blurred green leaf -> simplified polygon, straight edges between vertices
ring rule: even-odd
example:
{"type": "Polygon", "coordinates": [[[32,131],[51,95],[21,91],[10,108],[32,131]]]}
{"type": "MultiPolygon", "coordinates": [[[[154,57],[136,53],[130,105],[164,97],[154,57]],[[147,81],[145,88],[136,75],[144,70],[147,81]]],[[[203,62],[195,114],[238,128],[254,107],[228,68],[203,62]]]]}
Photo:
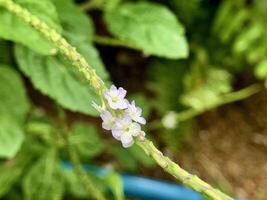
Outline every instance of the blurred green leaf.
{"type": "Polygon", "coordinates": [[[21,125],[29,108],[29,103],[25,93],[25,90],[21,79],[17,73],[10,67],[0,65],[0,103],[1,101],[0,108],[0,157],[11,158],[17,153],[21,146],[24,139],[24,134],[21,125]]]}
{"type": "Polygon", "coordinates": [[[117,7],[106,12],[104,16],[106,22],[109,30],[113,35],[117,37],[121,40],[129,43],[143,50],[144,53],[150,55],[148,54],[159,56],[175,59],[180,58],[186,58],[188,55],[188,47],[186,39],[184,35],[184,30],[183,26],[179,23],[175,15],[169,10],[165,7],[161,5],[152,3],[142,2],[137,3],[128,3],[120,5],[117,7]]]}
{"type": "Polygon", "coordinates": [[[0,197],[3,197],[12,187],[16,181],[19,181],[19,179],[22,173],[25,165],[20,162],[22,161],[18,162],[15,160],[12,161],[8,161],[11,163],[6,163],[1,165],[0,168],[0,197]]]}
{"type": "Polygon", "coordinates": [[[16,121],[15,121],[7,115],[8,116],[0,116],[0,157],[9,158],[10,158],[14,157],[19,150],[21,146],[24,139],[24,134],[21,127],[18,125],[16,121]]]}
{"type": "Polygon", "coordinates": [[[156,164],[154,160],[151,157],[147,156],[139,146],[135,144],[136,145],[134,145],[130,148],[129,149],[129,150],[131,154],[137,161],[141,163],[145,166],[147,167],[151,167],[155,165],[156,164]]]}
{"type": "Polygon", "coordinates": [[[97,129],[93,126],[86,123],[80,122],[75,122],[73,125],[72,129],[72,133],[69,138],[70,145],[72,145],[76,148],[78,153],[83,156],[89,158],[96,156],[102,152],[103,148],[103,144],[98,134],[97,129]]]}
{"type": "Polygon", "coordinates": [[[23,180],[23,190],[25,199],[30,200],[61,200],[63,195],[63,178],[59,170],[59,161],[56,156],[56,152],[53,150],[49,150],[46,154],[39,159],[29,170],[23,180]]]}
{"type": "Polygon", "coordinates": [[[267,77],[267,59],[266,59],[262,61],[256,66],[255,71],[255,76],[260,79],[263,79],[267,77]]]}
{"type": "MultiPolygon", "coordinates": [[[[54,46],[47,40],[43,37],[35,30],[16,16],[5,9],[0,7],[0,22],[1,26],[0,31],[0,37],[9,40],[22,44],[26,46],[39,53],[47,55],[52,54],[54,46]]],[[[44,0],[40,1],[32,0],[16,0],[16,4],[17,3],[26,8],[33,14],[37,16],[42,20],[55,29],[60,32],[61,31],[56,10],[54,6],[50,0],[44,0]]]]}
{"type": "Polygon", "coordinates": [[[23,83],[20,76],[19,75],[15,70],[10,67],[2,65],[0,65],[0,103],[1,101],[0,108],[0,116],[7,115],[11,117],[13,121],[17,121],[18,123],[22,123],[22,120],[23,122],[25,116],[29,109],[29,103],[23,83]]]}
{"type": "MultiPolygon", "coordinates": [[[[43,94],[47,95],[56,101],[60,105],[73,111],[76,111],[96,116],[98,114],[94,108],[88,104],[92,101],[99,101],[98,96],[91,89],[88,83],[78,71],[66,58],[60,55],[54,56],[41,56],[21,46],[16,45],[15,52],[17,61],[21,70],[30,78],[36,88],[40,90],[43,94]]],[[[63,33],[66,37],[88,61],[96,70],[98,74],[105,80],[108,80],[108,75],[103,65],[95,48],[93,47],[89,38],[92,37],[93,29],[90,19],[77,8],[69,1],[55,1],[59,12],[61,21],[64,29],[63,33]],[[64,3],[64,8],[59,6],[64,3]],[[72,15],[76,17],[74,21],[72,15]]]]}
{"type": "MultiPolygon", "coordinates": [[[[91,196],[85,188],[85,186],[82,182],[79,176],[77,176],[77,175],[73,169],[66,169],[68,170],[63,170],[64,178],[65,179],[67,192],[74,196],[75,197],[85,199],[87,199],[89,195],[91,196]]],[[[99,190],[104,193],[106,190],[107,192],[107,185],[103,179],[101,176],[101,178],[96,176],[95,174],[88,172],[87,174],[99,190]]]]}
{"type": "Polygon", "coordinates": [[[104,179],[105,181],[111,189],[114,196],[116,200],[123,200],[124,198],[123,184],[121,179],[120,175],[114,172],[109,172],[105,177],[104,179]]]}
{"type": "Polygon", "coordinates": [[[114,158],[115,156],[116,161],[119,165],[119,166],[125,170],[132,171],[136,170],[138,168],[138,164],[137,162],[130,153],[129,151],[122,147],[117,145],[114,145],[109,147],[109,152],[114,158]]]}
{"type": "Polygon", "coordinates": [[[151,102],[153,106],[160,114],[164,114],[168,111],[172,110],[176,110],[182,106],[178,104],[178,100],[183,91],[183,78],[188,68],[188,66],[183,63],[177,61],[173,61],[163,60],[158,59],[151,62],[149,66],[149,87],[155,94],[155,96],[151,102]]]}
{"type": "Polygon", "coordinates": [[[225,70],[213,68],[209,68],[206,72],[207,74],[205,76],[204,80],[199,79],[201,80],[196,81],[195,79],[193,80],[201,84],[196,85],[192,85],[190,89],[189,87],[187,92],[181,97],[181,102],[185,105],[193,108],[197,110],[202,110],[207,109],[219,103],[221,99],[221,94],[229,93],[232,89],[231,84],[232,77],[230,73],[225,70]]]}

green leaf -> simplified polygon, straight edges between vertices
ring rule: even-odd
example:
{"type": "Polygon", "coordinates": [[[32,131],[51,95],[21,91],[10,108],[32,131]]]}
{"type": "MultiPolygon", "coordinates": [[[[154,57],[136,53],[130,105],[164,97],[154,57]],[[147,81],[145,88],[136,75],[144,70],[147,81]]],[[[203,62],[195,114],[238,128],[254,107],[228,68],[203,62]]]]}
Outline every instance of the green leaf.
{"type": "Polygon", "coordinates": [[[0,65],[0,103],[1,101],[0,108],[0,116],[3,115],[9,115],[12,119],[12,120],[16,121],[20,123],[23,121],[25,116],[29,109],[29,102],[27,98],[25,89],[22,81],[18,73],[10,67],[2,65],[0,65]]]}
{"type": "Polygon", "coordinates": [[[15,121],[7,115],[8,116],[0,116],[0,157],[6,158],[10,158],[14,157],[19,150],[21,146],[24,139],[24,134],[21,128],[17,123],[16,121],[15,121]]]}
{"type": "Polygon", "coordinates": [[[150,157],[145,154],[141,148],[135,144],[136,145],[134,145],[130,148],[129,149],[129,150],[131,154],[134,158],[145,166],[147,167],[151,167],[155,165],[155,161],[150,157]]]}
{"type": "Polygon", "coordinates": [[[25,90],[22,81],[16,71],[11,68],[6,66],[0,65],[0,103],[1,101],[0,108],[0,157],[8,158],[12,158],[19,150],[24,139],[23,129],[22,131],[21,125],[29,108],[29,103],[25,93],[25,90]]]}
{"type": "Polygon", "coordinates": [[[61,200],[63,195],[63,178],[59,170],[59,162],[57,158],[54,150],[50,150],[42,157],[31,167],[26,175],[23,180],[23,190],[25,199],[30,200],[61,200]]]}
{"type": "Polygon", "coordinates": [[[255,73],[254,71],[256,77],[260,79],[262,79],[266,78],[267,74],[267,59],[262,61],[256,66],[255,71],[255,73]]]}
{"type": "Polygon", "coordinates": [[[122,180],[121,179],[120,175],[114,172],[109,172],[105,177],[104,179],[105,181],[111,189],[114,196],[116,200],[122,200],[124,199],[123,184],[122,180]]]}
{"type": "Polygon", "coordinates": [[[31,154],[30,156],[24,152],[22,153],[21,153],[14,159],[1,163],[0,168],[0,196],[1,200],[2,198],[7,193],[13,188],[15,188],[13,186],[15,183],[20,181],[20,178],[23,172],[23,171],[31,159],[31,154]]]}
{"type": "Polygon", "coordinates": [[[183,86],[182,82],[185,74],[188,69],[188,65],[183,64],[177,61],[163,60],[158,59],[150,63],[148,73],[149,71],[149,88],[155,93],[155,97],[152,102],[153,107],[157,110],[159,114],[165,114],[167,111],[180,109],[181,105],[178,104],[178,100],[183,91],[183,86]]]}
{"type": "Polygon", "coordinates": [[[180,58],[186,58],[188,55],[188,47],[186,39],[184,33],[184,28],[179,22],[174,14],[169,10],[165,7],[161,5],[152,3],[141,2],[139,3],[129,3],[121,5],[117,7],[106,12],[104,16],[106,22],[109,30],[112,34],[122,40],[135,46],[140,49],[142,49],[145,54],[149,54],[159,56],[175,59],[180,58]]]}
{"type": "Polygon", "coordinates": [[[197,81],[203,84],[198,84],[196,88],[193,84],[192,88],[188,89],[189,91],[184,94],[181,98],[181,102],[185,105],[193,108],[197,110],[201,110],[208,109],[216,105],[220,102],[221,98],[221,95],[230,92],[232,89],[231,85],[232,77],[230,73],[225,70],[213,68],[210,68],[207,72],[206,79],[204,80],[199,80],[197,81]]]}
{"type": "Polygon", "coordinates": [[[137,162],[130,153],[130,152],[126,150],[126,149],[122,147],[117,145],[114,145],[109,147],[109,152],[110,152],[112,156],[114,156],[117,162],[124,170],[129,171],[133,171],[137,169],[138,168],[138,164],[137,162]]]}
{"type": "MultiPolygon", "coordinates": [[[[49,55],[53,53],[54,46],[39,33],[30,26],[24,22],[19,18],[5,9],[0,7],[0,37],[9,40],[22,44],[41,54],[49,55]]],[[[35,0],[16,0],[16,2],[22,6],[27,9],[33,14],[39,17],[43,21],[53,28],[60,32],[61,28],[59,24],[56,10],[53,4],[48,0],[37,1],[35,0]]]]}
{"type": "MultiPolygon", "coordinates": [[[[82,198],[82,199],[86,199],[92,194],[89,194],[79,176],[78,177],[74,170],[65,169],[64,171],[63,169],[64,178],[66,183],[66,187],[69,193],[75,197],[82,198]]],[[[107,191],[107,185],[103,179],[96,176],[95,174],[88,172],[87,174],[89,177],[93,182],[98,189],[99,190],[103,193],[106,191],[107,191]]]]}
{"type": "MultiPolygon", "coordinates": [[[[41,56],[27,49],[17,45],[15,49],[16,58],[20,68],[31,80],[34,86],[44,94],[54,99],[57,103],[66,108],[75,111],[96,116],[98,114],[94,108],[90,105],[91,101],[99,101],[98,97],[78,70],[66,58],[61,55],[53,56],[41,56]]],[[[106,80],[108,79],[108,75],[100,59],[97,51],[92,45],[90,39],[93,33],[93,28],[90,19],[69,1],[55,1],[60,17],[61,22],[64,29],[63,34],[77,49],[95,69],[102,79],[106,80]],[[75,21],[73,18],[75,15],[75,21]],[[65,5],[61,7],[60,5],[65,5]]]]}
{"type": "Polygon", "coordinates": [[[101,139],[98,134],[97,129],[93,126],[86,123],[78,122],[77,122],[73,125],[72,129],[72,133],[69,138],[69,141],[71,145],[72,145],[77,149],[78,153],[85,157],[89,157],[91,158],[99,154],[103,149],[103,145],[101,139]]]}

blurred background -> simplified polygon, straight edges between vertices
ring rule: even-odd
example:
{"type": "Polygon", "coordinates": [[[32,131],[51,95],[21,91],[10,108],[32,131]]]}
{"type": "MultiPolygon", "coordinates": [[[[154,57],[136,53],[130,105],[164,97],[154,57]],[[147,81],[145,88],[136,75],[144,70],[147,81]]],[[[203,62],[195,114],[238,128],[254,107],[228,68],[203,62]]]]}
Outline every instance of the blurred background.
{"type": "MultiPolygon", "coordinates": [[[[265,80],[267,76],[267,1],[263,0],[92,0],[77,1],[64,0],[17,0],[16,2],[25,7],[63,35],[85,57],[107,84],[113,83],[128,90],[127,96],[143,109],[143,114],[148,122],[144,129],[159,149],[185,169],[224,191],[239,199],[263,200],[267,198],[267,108],[266,104],[267,96],[265,80]]],[[[91,101],[99,101],[83,77],[66,58],[60,55],[54,47],[33,29],[2,8],[0,8],[0,177],[0,199],[13,200],[23,199],[28,200],[90,199],[90,195],[86,190],[81,178],[72,170],[66,170],[60,162],[67,161],[86,164],[111,170],[108,176],[98,177],[90,172],[85,172],[109,199],[123,199],[122,184],[117,173],[125,173],[175,182],[177,181],[159,167],[137,145],[125,150],[110,134],[101,128],[101,120],[91,106],[91,101]],[[113,192],[105,192],[107,188],[113,192]]]]}

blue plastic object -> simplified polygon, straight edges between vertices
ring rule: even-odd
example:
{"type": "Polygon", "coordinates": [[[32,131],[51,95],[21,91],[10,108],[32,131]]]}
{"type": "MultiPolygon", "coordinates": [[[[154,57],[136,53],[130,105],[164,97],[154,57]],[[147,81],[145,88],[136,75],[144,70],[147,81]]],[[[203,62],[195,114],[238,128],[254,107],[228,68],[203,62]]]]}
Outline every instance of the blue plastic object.
{"type": "MultiPolygon", "coordinates": [[[[121,174],[123,185],[124,192],[127,197],[134,197],[143,200],[203,200],[203,197],[198,193],[190,189],[180,185],[167,182],[148,178],[137,176],[126,174],[121,174]]],[[[83,165],[84,169],[94,172],[97,176],[104,176],[110,172],[106,169],[95,167],[88,165],[83,165]]],[[[72,170],[72,166],[70,162],[64,160],[62,163],[64,169],[72,170]]]]}

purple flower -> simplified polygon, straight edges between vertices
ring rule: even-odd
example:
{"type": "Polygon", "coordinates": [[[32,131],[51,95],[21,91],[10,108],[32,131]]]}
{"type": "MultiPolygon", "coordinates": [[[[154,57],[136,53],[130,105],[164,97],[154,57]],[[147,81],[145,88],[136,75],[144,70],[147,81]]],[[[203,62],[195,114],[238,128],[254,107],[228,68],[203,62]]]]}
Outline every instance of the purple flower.
{"type": "Polygon", "coordinates": [[[104,94],[105,99],[108,101],[109,106],[113,109],[123,109],[127,108],[128,101],[125,98],[127,91],[122,88],[121,87],[117,89],[113,84],[108,91],[104,92],[104,94]]]}
{"type": "Polygon", "coordinates": [[[133,121],[134,119],[134,121],[139,123],[142,124],[146,124],[146,120],[142,117],[141,118],[142,113],[142,109],[140,107],[136,107],[135,102],[136,101],[132,101],[131,104],[128,104],[128,107],[126,111],[128,115],[130,115],[133,121]]]}

